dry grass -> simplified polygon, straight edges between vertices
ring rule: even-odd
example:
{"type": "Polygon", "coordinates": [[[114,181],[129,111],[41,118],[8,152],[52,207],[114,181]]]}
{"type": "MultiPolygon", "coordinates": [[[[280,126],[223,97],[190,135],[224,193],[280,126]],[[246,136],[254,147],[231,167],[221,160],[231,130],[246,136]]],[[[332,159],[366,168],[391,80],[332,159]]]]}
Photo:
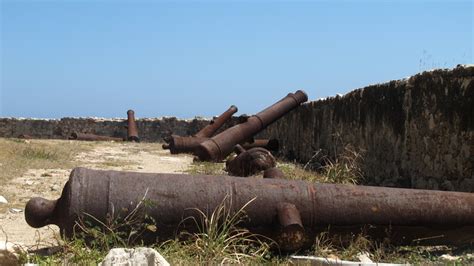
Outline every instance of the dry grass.
{"type": "Polygon", "coordinates": [[[190,168],[186,170],[186,173],[190,174],[194,174],[199,175],[197,174],[208,175],[228,175],[225,171],[225,163],[206,162],[202,161],[196,161],[192,163],[190,168]]]}
{"type": "Polygon", "coordinates": [[[159,251],[167,257],[172,264],[243,264],[257,264],[265,262],[270,258],[270,246],[266,242],[260,241],[262,237],[251,233],[246,229],[241,228],[237,225],[246,219],[245,213],[245,209],[253,200],[246,204],[236,212],[231,211],[232,202],[230,197],[226,197],[211,213],[205,213],[200,210],[196,210],[199,216],[198,220],[192,218],[196,224],[199,232],[191,234],[187,233],[185,237],[186,241],[172,240],[168,241],[159,246],[159,251]]]}
{"type": "Polygon", "coordinates": [[[440,246],[398,246],[390,244],[390,238],[388,237],[380,241],[373,240],[366,234],[362,231],[359,233],[348,236],[334,235],[330,235],[329,230],[322,233],[317,236],[314,243],[312,252],[307,255],[313,255],[325,258],[335,258],[344,260],[359,261],[359,256],[364,254],[373,261],[380,263],[385,262],[402,264],[407,263],[424,265],[428,265],[436,264],[441,265],[448,262],[440,256],[446,254],[458,256],[457,260],[450,263],[454,265],[458,263],[463,264],[470,264],[474,262],[474,256],[468,254],[473,251],[472,247],[467,249],[458,247],[440,246]]]}
{"type": "MultiPolygon", "coordinates": [[[[257,264],[265,262],[270,258],[270,247],[267,243],[260,240],[260,236],[252,234],[247,230],[237,226],[245,217],[245,207],[252,203],[251,201],[235,212],[230,210],[231,202],[230,197],[226,197],[213,211],[208,214],[196,209],[199,218],[194,220],[198,229],[198,233],[186,233],[186,240],[170,240],[151,248],[155,248],[171,263],[181,265],[212,264],[257,264]]],[[[127,216],[123,218],[117,217],[106,222],[102,222],[89,215],[76,224],[78,231],[72,239],[64,241],[58,241],[59,252],[51,256],[45,256],[23,253],[21,257],[21,263],[32,262],[42,265],[66,265],[78,263],[82,265],[97,264],[105,257],[109,249],[113,247],[131,248],[143,245],[139,238],[148,231],[154,232],[158,230],[153,219],[146,215],[147,208],[154,205],[145,199],[146,191],[145,196],[127,216]]]]}
{"type": "Polygon", "coordinates": [[[317,171],[305,169],[309,164],[308,162],[305,166],[292,163],[278,161],[278,167],[282,170],[285,175],[285,178],[292,180],[302,180],[312,182],[343,184],[358,184],[363,178],[363,173],[361,169],[362,155],[347,146],[343,153],[339,155],[334,159],[324,156],[326,157],[318,158],[323,166],[317,171]]]}
{"type": "Polygon", "coordinates": [[[65,169],[75,167],[74,157],[79,153],[93,148],[93,143],[58,140],[32,140],[6,139],[0,138],[0,182],[5,182],[10,179],[21,175],[29,169],[65,169]]]}

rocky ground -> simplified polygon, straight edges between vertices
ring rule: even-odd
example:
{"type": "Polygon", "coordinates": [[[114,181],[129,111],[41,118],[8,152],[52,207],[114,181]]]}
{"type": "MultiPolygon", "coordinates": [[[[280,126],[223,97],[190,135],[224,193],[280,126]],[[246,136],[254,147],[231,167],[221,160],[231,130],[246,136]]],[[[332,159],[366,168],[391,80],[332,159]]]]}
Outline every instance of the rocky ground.
{"type": "MultiPolygon", "coordinates": [[[[55,200],[60,196],[62,188],[68,179],[71,169],[47,169],[29,169],[24,173],[9,180],[3,184],[0,190],[0,195],[6,199],[7,203],[0,203],[0,244],[4,241],[21,245],[27,248],[43,247],[57,243],[58,235],[58,227],[52,226],[36,229],[29,226],[24,220],[24,207],[29,198],[37,196],[55,200]]],[[[144,172],[181,173],[187,169],[192,162],[192,157],[188,155],[171,155],[168,151],[162,150],[159,144],[98,142],[93,144],[92,149],[76,154],[73,160],[75,165],[98,169],[105,169],[144,172]]]]}

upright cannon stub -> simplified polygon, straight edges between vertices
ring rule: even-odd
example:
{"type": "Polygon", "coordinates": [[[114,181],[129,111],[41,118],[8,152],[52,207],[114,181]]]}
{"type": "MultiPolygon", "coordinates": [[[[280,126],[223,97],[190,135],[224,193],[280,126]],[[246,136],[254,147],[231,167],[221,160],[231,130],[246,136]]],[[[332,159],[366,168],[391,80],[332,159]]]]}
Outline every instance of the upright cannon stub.
{"type": "Polygon", "coordinates": [[[232,127],[204,142],[200,144],[196,150],[196,154],[202,161],[215,161],[222,160],[231,153],[235,145],[244,142],[249,139],[252,139],[254,135],[261,131],[293,109],[297,107],[302,103],[308,100],[306,93],[300,90],[299,90],[294,93],[290,93],[282,99],[259,113],[248,118],[246,122],[237,125],[232,127]]]}
{"type": "Polygon", "coordinates": [[[135,114],[133,110],[128,110],[127,113],[127,118],[128,116],[127,123],[127,140],[130,141],[139,142],[140,140],[138,136],[138,130],[136,124],[135,118],[135,114]]]}
{"type": "MultiPolygon", "coordinates": [[[[416,227],[408,235],[398,232],[398,237],[404,241],[430,236],[438,232],[418,230],[422,226],[432,229],[438,227],[444,229],[463,230],[462,226],[469,226],[470,229],[464,229],[463,234],[472,236],[474,223],[474,193],[468,193],[346,185],[323,184],[294,180],[242,178],[225,176],[188,175],[180,174],[159,174],[93,170],[82,168],[75,168],[59,199],[52,201],[40,198],[33,198],[26,204],[25,217],[28,224],[33,227],[40,227],[55,223],[66,236],[72,236],[75,223],[81,220],[85,213],[104,223],[112,217],[126,217],[143,198],[153,205],[148,213],[156,222],[160,236],[171,236],[185,224],[189,230],[196,226],[193,222],[183,223],[183,218],[194,217],[199,221],[198,209],[206,213],[217,208],[225,198],[231,197],[230,211],[237,211],[247,204],[245,211],[247,218],[240,224],[252,231],[263,234],[287,244],[288,247],[300,248],[300,244],[292,241],[300,241],[302,234],[307,234],[307,239],[314,239],[312,233],[320,228],[330,225],[333,230],[340,227],[369,224],[376,226],[382,225],[391,226],[393,236],[399,228],[416,227]]],[[[445,238],[431,240],[445,243],[447,239],[447,233],[445,238]]]]}

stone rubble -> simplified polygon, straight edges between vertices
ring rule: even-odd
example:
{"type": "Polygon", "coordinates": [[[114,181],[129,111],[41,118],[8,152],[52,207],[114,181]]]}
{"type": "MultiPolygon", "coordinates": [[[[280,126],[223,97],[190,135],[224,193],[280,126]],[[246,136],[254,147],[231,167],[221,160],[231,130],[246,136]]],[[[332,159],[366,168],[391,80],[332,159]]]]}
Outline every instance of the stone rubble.
{"type": "Polygon", "coordinates": [[[111,249],[107,255],[104,259],[99,265],[100,266],[123,265],[132,266],[169,266],[170,264],[155,250],[151,248],[140,247],[138,248],[129,249],[125,248],[117,248],[111,249]]]}
{"type": "Polygon", "coordinates": [[[7,204],[8,202],[5,197],[4,197],[0,195],[0,204],[7,204]]]}

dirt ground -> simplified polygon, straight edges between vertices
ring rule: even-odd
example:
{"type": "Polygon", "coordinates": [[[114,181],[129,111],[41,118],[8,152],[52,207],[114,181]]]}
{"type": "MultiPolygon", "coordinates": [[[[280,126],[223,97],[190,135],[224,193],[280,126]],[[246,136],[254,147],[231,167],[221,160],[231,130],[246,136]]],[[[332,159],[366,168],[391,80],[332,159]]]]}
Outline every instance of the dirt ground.
{"type": "MultiPolygon", "coordinates": [[[[11,180],[2,186],[3,191],[14,191],[13,197],[11,192],[7,204],[0,204],[4,205],[0,212],[0,241],[6,241],[21,245],[28,248],[37,248],[57,244],[59,230],[57,226],[52,226],[36,229],[29,226],[24,219],[24,208],[27,201],[32,197],[38,196],[49,199],[58,199],[72,169],[29,169],[26,173],[11,180]]],[[[122,170],[140,172],[167,173],[181,173],[189,168],[193,158],[189,155],[171,155],[168,151],[162,150],[160,144],[140,143],[123,143],[97,142],[90,151],[80,153],[74,158],[80,166],[97,169],[122,170]]]]}

